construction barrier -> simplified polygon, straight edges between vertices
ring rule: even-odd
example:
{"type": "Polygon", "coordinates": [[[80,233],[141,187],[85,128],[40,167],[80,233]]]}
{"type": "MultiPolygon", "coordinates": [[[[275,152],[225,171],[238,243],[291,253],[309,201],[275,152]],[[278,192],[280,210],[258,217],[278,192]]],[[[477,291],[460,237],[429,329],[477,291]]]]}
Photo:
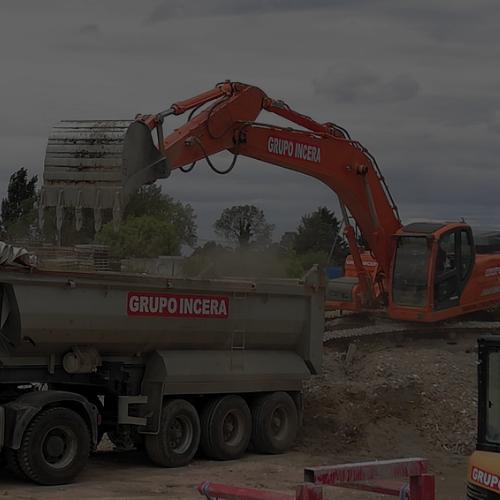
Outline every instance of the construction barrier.
{"type": "Polygon", "coordinates": [[[217,483],[205,482],[198,487],[198,491],[208,499],[213,500],[323,500],[323,486],[329,486],[352,489],[395,497],[401,500],[435,500],[435,479],[433,475],[427,473],[428,467],[427,460],[420,458],[410,458],[408,459],[378,461],[332,466],[305,468],[304,473],[304,483],[298,485],[294,495],[267,490],[239,487],[217,483]]]}

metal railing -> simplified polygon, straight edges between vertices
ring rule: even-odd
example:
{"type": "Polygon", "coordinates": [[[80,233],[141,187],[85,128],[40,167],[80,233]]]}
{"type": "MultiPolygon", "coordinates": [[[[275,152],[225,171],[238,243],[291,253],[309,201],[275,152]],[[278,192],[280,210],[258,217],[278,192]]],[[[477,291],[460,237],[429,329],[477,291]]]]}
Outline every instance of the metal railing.
{"type": "Polygon", "coordinates": [[[322,467],[305,468],[304,473],[304,483],[297,485],[295,495],[268,490],[232,486],[218,483],[204,482],[198,488],[198,492],[210,500],[323,500],[323,486],[329,486],[371,492],[398,498],[402,500],[435,500],[435,476],[427,473],[428,467],[427,459],[419,458],[409,458],[405,459],[378,461],[322,467]]]}

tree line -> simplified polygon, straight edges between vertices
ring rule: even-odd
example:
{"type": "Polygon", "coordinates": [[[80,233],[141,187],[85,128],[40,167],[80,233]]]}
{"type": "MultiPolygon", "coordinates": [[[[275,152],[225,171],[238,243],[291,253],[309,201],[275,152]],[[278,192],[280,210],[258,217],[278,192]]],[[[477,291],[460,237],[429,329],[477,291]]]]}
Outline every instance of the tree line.
{"type": "Polygon", "coordinates": [[[341,265],[347,253],[345,241],[340,233],[340,224],[334,213],[326,207],[319,207],[314,211],[302,216],[295,230],[284,233],[278,242],[273,242],[274,225],[267,221],[264,211],[253,205],[241,205],[225,208],[212,226],[220,242],[210,241],[202,245],[197,244],[196,214],[190,205],[177,201],[162,191],[160,185],[154,184],[140,188],[131,198],[125,209],[119,229],[115,230],[111,222],[111,214],[107,214],[107,221],[96,235],[94,230],[92,209],[84,213],[84,225],[80,231],[76,231],[73,211],[66,209],[62,233],[64,241],[56,242],[55,210],[47,210],[43,230],[39,229],[37,204],[39,196],[37,188],[37,176],[30,176],[25,168],[21,168],[11,175],[6,196],[1,202],[0,224],[2,240],[27,244],[48,243],[70,246],[87,243],[98,243],[108,245],[112,256],[119,258],[144,257],[156,257],[160,255],[180,255],[184,246],[192,248],[193,252],[186,262],[186,273],[195,276],[202,274],[226,274],[281,276],[298,276],[315,263],[341,265]]]}

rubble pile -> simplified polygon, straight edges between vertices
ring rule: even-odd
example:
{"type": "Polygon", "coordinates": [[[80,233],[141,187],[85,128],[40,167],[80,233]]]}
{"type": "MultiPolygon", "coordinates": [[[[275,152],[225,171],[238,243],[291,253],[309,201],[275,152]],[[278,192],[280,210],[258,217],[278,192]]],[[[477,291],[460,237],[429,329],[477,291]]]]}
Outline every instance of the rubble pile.
{"type": "Polygon", "coordinates": [[[415,453],[429,453],[439,451],[466,456],[473,450],[476,430],[476,414],[477,408],[475,335],[461,335],[452,346],[442,337],[405,340],[396,344],[386,339],[371,337],[356,340],[356,347],[346,359],[345,343],[341,348],[331,343],[325,348],[323,374],[314,378],[308,383],[305,394],[304,444],[321,447],[325,442],[337,453],[358,448],[360,456],[403,456],[415,453]]]}

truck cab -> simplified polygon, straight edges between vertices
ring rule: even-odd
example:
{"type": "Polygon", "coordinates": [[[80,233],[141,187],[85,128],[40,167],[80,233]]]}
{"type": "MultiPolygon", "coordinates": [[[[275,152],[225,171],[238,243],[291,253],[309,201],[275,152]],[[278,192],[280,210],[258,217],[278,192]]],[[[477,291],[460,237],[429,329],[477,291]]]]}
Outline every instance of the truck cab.
{"type": "Polygon", "coordinates": [[[467,500],[485,500],[500,499],[500,336],[489,336],[478,339],[478,426],[476,450],[469,459],[467,478],[467,500]]]}

